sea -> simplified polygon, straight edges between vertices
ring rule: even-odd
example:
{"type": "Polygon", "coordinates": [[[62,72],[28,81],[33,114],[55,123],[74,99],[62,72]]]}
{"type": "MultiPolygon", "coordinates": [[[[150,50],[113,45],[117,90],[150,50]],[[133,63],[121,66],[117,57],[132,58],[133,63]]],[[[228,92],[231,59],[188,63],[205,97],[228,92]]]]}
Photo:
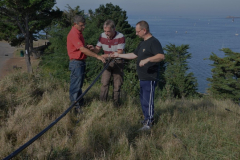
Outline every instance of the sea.
{"type": "Polygon", "coordinates": [[[174,44],[178,46],[184,44],[188,44],[190,48],[189,48],[188,52],[193,56],[188,61],[189,72],[192,72],[196,78],[198,83],[198,92],[203,93],[207,93],[207,89],[210,87],[207,79],[212,77],[211,69],[213,67],[209,65],[213,63],[213,62],[209,60],[210,55],[213,53],[222,58],[225,56],[225,53],[219,49],[226,48],[230,48],[234,52],[240,53],[240,18],[230,18],[226,16],[186,16],[188,17],[180,16],[152,16],[129,15],[127,21],[128,20],[129,24],[135,27],[136,23],[140,21],[140,20],[144,20],[148,22],[150,27],[150,31],[154,37],[155,37],[159,40],[163,47],[169,44],[174,44]]]}

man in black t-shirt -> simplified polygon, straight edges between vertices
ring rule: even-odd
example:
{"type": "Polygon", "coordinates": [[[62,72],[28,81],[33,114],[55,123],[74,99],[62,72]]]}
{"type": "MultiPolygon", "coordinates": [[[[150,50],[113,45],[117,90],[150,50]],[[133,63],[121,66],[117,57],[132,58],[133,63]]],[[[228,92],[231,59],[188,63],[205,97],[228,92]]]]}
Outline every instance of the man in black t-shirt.
{"type": "Polygon", "coordinates": [[[142,110],[144,115],[143,126],[140,130],[149,130],[153,123],[154,117],[154,98],[155,88],[157,83],[157,79],[159,63],[160,61],[164,60],[164,53],[161,45],[159,41],[154,37],[152,35],[150,32],[148,23],[145,21],[141,21],[136,24],[136,33],[139,37],[145,39],[138,46],[133,53],[119,54],[115,51],[112,55],[112,57],[116,58],[117,57],[127,59],[133,59],[137,58],[137,71],[140,82],[140,98],[142,110]]]}

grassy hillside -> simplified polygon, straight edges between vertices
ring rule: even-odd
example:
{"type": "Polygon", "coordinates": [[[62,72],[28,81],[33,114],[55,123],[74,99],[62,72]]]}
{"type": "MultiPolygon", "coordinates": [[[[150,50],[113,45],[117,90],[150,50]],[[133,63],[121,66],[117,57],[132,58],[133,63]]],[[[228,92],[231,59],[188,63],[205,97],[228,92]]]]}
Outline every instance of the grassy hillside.
{"type": "MultiPolygon", "coordinates": [[[[155,102],[155,114],[156,124],[149,132],[142,132],[137,130],[141,127],[140,120],[143,119],[140,107],[139,98],[124,94],[123,98],[124,102],[121,108],[114,108],[112,102],[103,103],[98,100],[99,92],[99,84],[97,84],[85,96],[85,105],[83,109],[83,114],[77,116],[73,112],[69,113],[45,134],[17,155],[16,159],[70,159],[75,160],[84,159],[132,160],[161,159],[165,160],[172,159],[240,159],[240,107],[227,100],[218,100],[207,98],[184,100],[170,99],[162,102],[160,97],[156,97],[155,102]]],[[[65,111],[69,107],[68,88],[68,84],[61,84],[53,79],[41,79],[36,75],[29,76],[28,74],[21,73],[16,73],[6,77],[0,81],[0,159],[4,158],[17,149],[37,134],[46,127],[65,111]]],[[[84,90],[88,87],[87,83],[84,87],[84,90]]]]}

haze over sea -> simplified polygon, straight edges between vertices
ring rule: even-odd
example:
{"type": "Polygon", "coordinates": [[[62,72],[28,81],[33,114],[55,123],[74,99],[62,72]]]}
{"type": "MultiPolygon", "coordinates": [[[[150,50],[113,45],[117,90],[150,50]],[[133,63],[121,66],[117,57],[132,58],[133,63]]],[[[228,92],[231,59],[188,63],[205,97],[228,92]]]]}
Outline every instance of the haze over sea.
{"type": "Polygon", "coordinates": [[[190,48],[188,52],[192,54],[192,58],[188,60],[189,71],[194,73],[194,77],[196,77],[198,82],[198,92],[202,93],[206,93],[207,88],[209,88],[209,83],[206,79],[211,76],[211,72],[212,66],[208,65],[213,63],[212,61],[203,59],[209,58],[212,52],[216,54],[220,57],[224,57],[224,52],[220,51],[221,48],[230,48],[234,52],[240,53],[240,18],[235,18],[235,19],[217,16],[211,17],[192,17],[162,16],[128,16],[128,23],[135,27],[136,23],[141,20],[145,20],[149,23],[150,27],[150,31],[161,43],[163,47],[170,43],[174,44],[178,46],[184,44],[188,44],[190,48]]]}

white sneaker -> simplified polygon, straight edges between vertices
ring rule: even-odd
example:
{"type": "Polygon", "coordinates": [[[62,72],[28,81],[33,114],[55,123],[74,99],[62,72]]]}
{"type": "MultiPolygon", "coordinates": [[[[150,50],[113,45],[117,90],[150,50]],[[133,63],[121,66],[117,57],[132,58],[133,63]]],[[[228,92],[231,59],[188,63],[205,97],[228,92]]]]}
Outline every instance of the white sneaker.
{"type": "Polygon", "coordinates": [[[142,128],[139,129],[139,131],[143,131],[150,130],[151,129],[149,125],[145,124],[142,128]]]}

